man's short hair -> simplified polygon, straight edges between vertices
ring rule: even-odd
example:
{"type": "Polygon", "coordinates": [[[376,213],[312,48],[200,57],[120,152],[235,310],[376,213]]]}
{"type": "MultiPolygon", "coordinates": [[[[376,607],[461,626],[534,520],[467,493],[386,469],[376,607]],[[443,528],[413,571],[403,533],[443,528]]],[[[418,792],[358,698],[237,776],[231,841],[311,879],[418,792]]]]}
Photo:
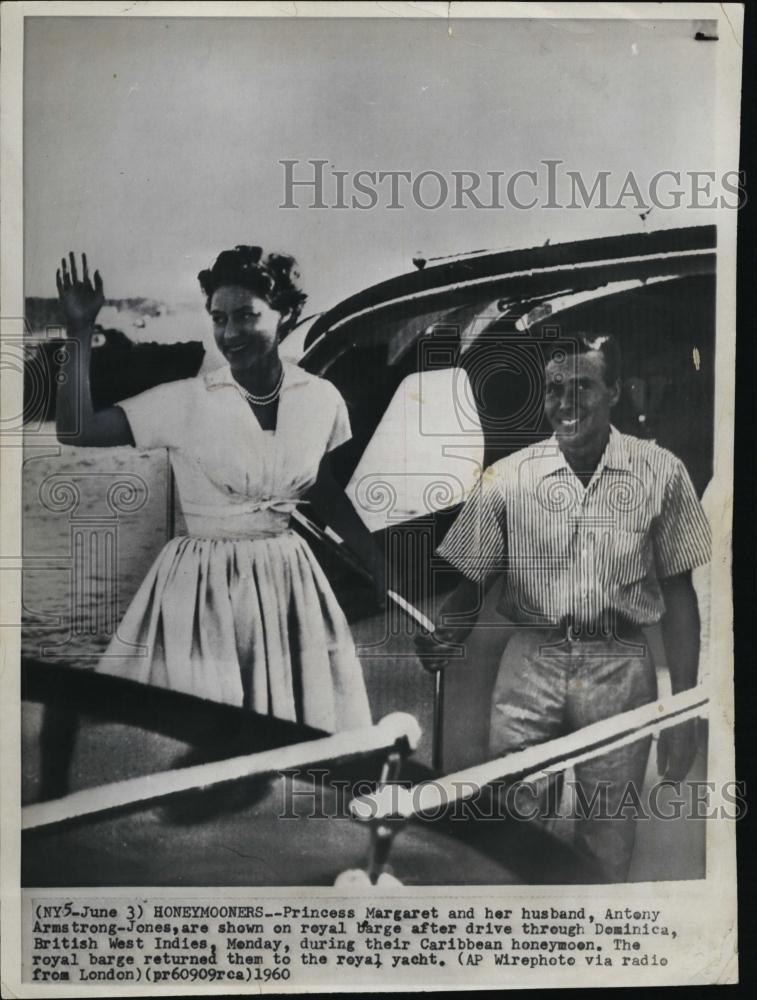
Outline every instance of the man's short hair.
{"type": "Polygon", "coordinates": [[[621,352],[617,341],[611,334],[601,333],[578,332],[568,334],[547,349],[546,354],[545,366],[553,360],[562,362],[568,357],[595,351],[601,354],[604,364],[604,381],[610,387],[620,378],[621,370],[621,352]]]}

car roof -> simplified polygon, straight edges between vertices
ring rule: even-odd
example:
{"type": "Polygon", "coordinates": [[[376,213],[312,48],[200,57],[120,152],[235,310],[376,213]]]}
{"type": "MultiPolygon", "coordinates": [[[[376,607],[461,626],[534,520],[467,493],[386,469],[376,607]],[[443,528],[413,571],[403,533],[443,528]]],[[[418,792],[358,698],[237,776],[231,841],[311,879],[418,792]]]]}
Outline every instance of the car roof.
{"type": "Polygon", "coordinates": [[[478,307],[498,296],[511,301],[528,301],[531,309],[543,298],[575,294],[613,282],[666,278],[715,273],[716,226],[699,226],[598,238],[508,251],[482,251],[446,260],[373,285],[347,298],[317,318],[308,331],[304,345],[306,352],[322,341],[337,336],[339,340],[355,326],[383,318],[405,323],[416,319],[419,328],[455,308],[478,307]]]}

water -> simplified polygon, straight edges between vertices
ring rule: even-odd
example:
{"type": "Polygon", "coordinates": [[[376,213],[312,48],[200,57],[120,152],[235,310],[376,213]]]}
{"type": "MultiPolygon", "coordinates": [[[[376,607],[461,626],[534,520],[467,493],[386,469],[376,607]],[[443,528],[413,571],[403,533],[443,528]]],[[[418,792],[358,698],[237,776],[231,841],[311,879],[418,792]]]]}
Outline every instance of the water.
{"type": "Polygon", "coordinates": [[[168,511],[169,469],[166,451],[140,451],[132,448],[84,449],[54,444],[54,429],[49,423],[25,436],[22,488],[22,548],[24,567],[22,578],[22,654],[92,667],[109,641],[138,586],[170,533],[168,511]]]}

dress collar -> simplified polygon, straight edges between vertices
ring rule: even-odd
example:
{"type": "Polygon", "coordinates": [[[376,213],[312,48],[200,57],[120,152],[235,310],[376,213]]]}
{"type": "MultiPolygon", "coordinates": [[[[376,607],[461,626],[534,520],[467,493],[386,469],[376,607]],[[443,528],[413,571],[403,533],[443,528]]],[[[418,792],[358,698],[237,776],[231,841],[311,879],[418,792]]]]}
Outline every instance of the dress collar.
{"type": "MultiPolygon", "coordinates": [[[[228,363],[226,363],[204,375],[207,390],[218,388],[233,388],[242,393],[242,388],[234,378],[228,363]]],[[[284,375],[281,392],[309,383],[312,376],[297,365],[282,358],[282,364],[284,375]]]]}

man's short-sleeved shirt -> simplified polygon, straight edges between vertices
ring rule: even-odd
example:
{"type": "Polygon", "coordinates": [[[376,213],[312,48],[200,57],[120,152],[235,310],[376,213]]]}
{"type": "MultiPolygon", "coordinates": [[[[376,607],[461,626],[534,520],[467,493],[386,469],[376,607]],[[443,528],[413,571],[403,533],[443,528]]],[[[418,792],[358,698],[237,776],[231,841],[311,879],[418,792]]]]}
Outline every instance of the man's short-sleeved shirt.
{"type": "Polygon", "coordinates": [[[608,443],[591,482],[585,488],[566,462],[555,437],[512,454],[488,468],[437,552],[472,581],[483,582],[504,572],[500,611],[513,622],[543,624],[569,618],[588,625],[607,612],[619,614],[642,626],[658,622],[665,610],[660,580],[689,571],[710,561],[710,529],[684,464],[670,452],[650,442],[611,429],[608,443]]]}

